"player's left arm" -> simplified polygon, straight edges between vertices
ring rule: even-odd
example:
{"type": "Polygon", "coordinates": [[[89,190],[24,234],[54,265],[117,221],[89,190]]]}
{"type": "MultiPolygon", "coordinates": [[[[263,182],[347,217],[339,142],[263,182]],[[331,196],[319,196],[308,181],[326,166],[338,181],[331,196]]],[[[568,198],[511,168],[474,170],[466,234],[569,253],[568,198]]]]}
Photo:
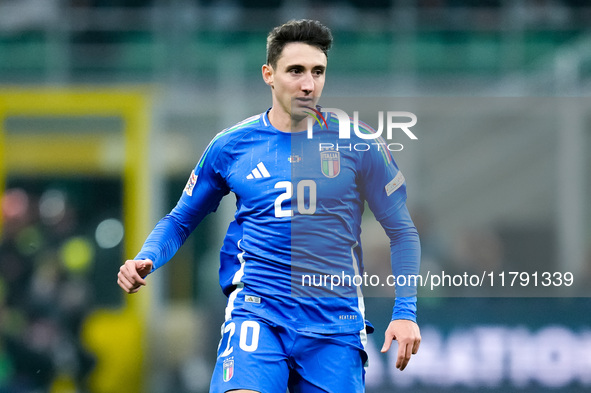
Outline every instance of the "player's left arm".
{"type": "Polygon", "coordinates": [[[401,370],[405,369],[412,355],[417,353],[421,340],[420,330],[416,322],[416,280],[411,279],[419,274],[420,260],[420,243],[418,234],[415,226],[411,219],[410,214],[405,203],[400,208],[380,221],[390,240],[392,273],[397,277],[404,276],[404,280],[398,278],[397,283],[404,283],[408,285],[398,285],[396,289],[396,298],[391,321],[385,333],[385,341],[380,352],[385,352],[389,350],[393,340],[398,341],[398,349],[396,367],[401,370]]]}
{"type": "MultiPolygon", "coordinates": [[[[386,352],[390,347],[394,339],[398,341],[398,351],[396,367],[402,370],[406,367],[412,354],[417,353],[421,339],[419,327],[416,322],[416,303],[417,299],[416,282],[420,267],[420,243],[417,231],[406,205],[407,196],[405,179],[389,151],[372,149],[361,156],[361,163],[358,180],[362,194],[376,218],[384,229],[390,240],[392,274],[397,278],[396,282],[407,285],[396,285],[396,298],[391,321],[386,331],[382,352],[386,352]],[[407,279],[401,280],[402,275],[407,279]]],[[[386,143],[383,139],[378,138],[378,142],[386,143]]]]}

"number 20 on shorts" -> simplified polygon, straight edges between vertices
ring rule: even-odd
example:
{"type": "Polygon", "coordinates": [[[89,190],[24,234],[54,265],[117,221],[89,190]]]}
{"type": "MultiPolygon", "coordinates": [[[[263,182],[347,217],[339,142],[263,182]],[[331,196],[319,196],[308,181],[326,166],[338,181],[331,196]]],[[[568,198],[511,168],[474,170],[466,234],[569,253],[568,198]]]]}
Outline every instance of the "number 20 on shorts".
{"type": "MultiPolygon", "coordinates": [[[[254,321],[243,321],[240,327],[239,338],[239,346],[243,351],[250,352],[254,352],[258,347],[260,328],[259,322],[254,321]],[[248,339],[250,335],[250,341],[248,339]]],[[[231,354],[234,348],[231,344],[232,338],[236,331],[236,326],[235,322],[231,322],[226,325],[223,332],[228,335],[227,344],[225,349],[221,356],[221,357],[225,357],[231,354]]]]}

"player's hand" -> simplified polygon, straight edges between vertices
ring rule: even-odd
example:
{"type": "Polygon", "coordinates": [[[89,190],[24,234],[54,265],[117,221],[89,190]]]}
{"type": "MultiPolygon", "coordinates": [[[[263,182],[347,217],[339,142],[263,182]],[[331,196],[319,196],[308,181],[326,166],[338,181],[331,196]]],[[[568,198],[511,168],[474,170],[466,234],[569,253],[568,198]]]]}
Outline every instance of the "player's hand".
{"type": "Polygon", "coordinates": [[[118,275],[118,280],[117,282],[120,287],[129,294],[138,292],[141,287],[146,285],[145,278],[152,269],[154,263],[150,260],[127,260],[120,268],[118,275]]]}
{"type": "Polygon", "coordinates": [[[383,353],[388,352],[393,340],[398,340],[398,350],[396,364],[397,369],[404,370],[410,360],[412,354],[417,354],[421,340],[420,330],[417,324],[413,321],[400,319],[402,320],[397,320],[391,321],[385,333],[385,341],[381,351],[383,353]]]}

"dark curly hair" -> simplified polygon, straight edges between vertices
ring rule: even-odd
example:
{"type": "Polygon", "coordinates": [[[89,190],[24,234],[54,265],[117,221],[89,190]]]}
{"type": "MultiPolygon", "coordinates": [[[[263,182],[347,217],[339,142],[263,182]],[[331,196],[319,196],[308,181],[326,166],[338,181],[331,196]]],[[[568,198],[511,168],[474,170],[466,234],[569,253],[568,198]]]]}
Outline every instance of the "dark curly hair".
{"type": "Polygon", "coordinates": [[[291,20],[282,25],[276,27],[268,34],[267,41],[267,64],[275,67],[285,45],[292,42],[302,42],[318,48],[326,55],[332,44],[333,40],[332,34],[329,28],[315,20],[303,19],[301,20],[291,20]]]}

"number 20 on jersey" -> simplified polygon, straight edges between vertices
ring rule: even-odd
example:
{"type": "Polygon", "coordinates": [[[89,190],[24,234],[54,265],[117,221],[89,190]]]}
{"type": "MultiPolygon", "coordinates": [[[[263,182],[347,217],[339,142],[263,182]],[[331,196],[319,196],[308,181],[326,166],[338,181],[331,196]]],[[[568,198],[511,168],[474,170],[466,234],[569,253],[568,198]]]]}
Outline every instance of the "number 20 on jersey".
{"type": "MultiPolygon", "coordinates": [[[[316,212],[317,190],[316,183],[312,180],[301,180],[295,185],[297,208],[297,213],[308,215],[312,215],[316,212]]],[[[295,214],[293,210],[284,208],[283,204],[286,200],[290,200],[294,195],[294,184],[288,181],[280,181],[275,184],[274,188],[283,190],[283,192],[276,198],[274,204],[275,210],[275,217],[291,217],[295,214]]]]}

